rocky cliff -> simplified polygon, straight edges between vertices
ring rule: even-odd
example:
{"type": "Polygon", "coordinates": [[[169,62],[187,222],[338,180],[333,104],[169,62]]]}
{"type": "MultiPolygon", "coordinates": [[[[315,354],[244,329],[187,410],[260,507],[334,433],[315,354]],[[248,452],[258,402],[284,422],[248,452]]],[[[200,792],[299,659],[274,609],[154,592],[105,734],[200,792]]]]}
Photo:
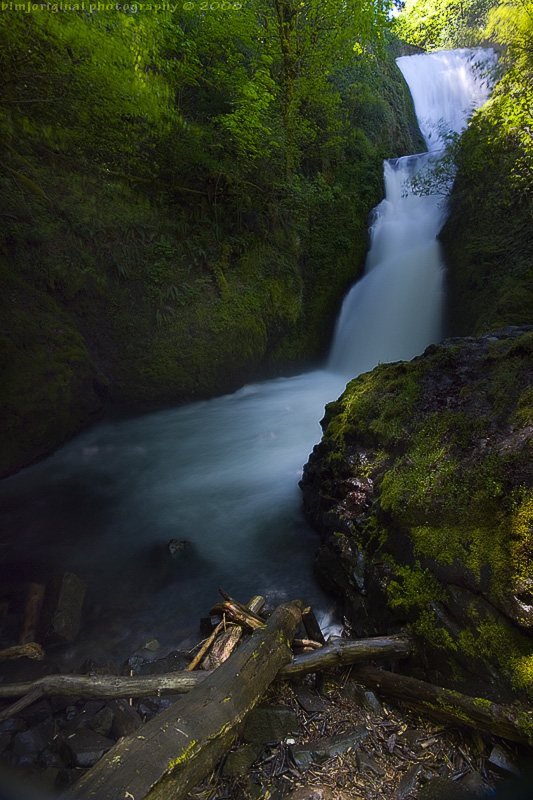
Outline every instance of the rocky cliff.
{"type": "Polygon", "coordinates": [[[338,595],[347,619],[357,635],[411,628],[419,640],[419,656],[409,666],[441,682],[462,678],[466,687],[481,692],[480,680],[493,695],[508,697],[532,693],[533,638],[533,327],[503,329],[480,338],[449,339],[408,363],[383,364],[350,382],[339,400],[328,405],[322,423],[324,434],[305,467],[302,483],[306,513],[323,538],[316,560],[317,575],[323,584],[338,595]]]}

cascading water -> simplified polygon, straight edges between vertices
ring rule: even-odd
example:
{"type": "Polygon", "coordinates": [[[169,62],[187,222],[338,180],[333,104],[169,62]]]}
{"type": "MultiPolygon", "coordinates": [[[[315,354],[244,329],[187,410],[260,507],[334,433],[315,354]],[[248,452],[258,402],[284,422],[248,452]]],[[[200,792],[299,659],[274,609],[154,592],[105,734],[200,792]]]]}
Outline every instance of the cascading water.
{"type": "Polygon", "coordinates": [[[444,270],[437,236],[445,219],[444,194],[431,191],[431,175],[438,163],[448,135],[462,131],[472,111],[488,97],[490,66],[494,61],[493,51],[456,50],[402,57],[396,60],[410,88],[419,124],[429,152],[388,161],[384,164],[385,199],[374,211],[365,277],[352,288],[345,301],[338,322],[328,366],[332,370],[354,375],[373,368],[377,363],[409,359],[421,353],[427,345],[442,339],[443,280],[444,270]],[[425,192],[413,190],[413,178],[426,174],[425,192]]]}
{"type": "MultiPolygon", "coordinates": [[[[325,402],[338,396],[348,379],[382,361],[412,358],[439,337],[442,271],[436,236],[443,219],[440,198],[412,195],[407,183],[428,156],[403,158],[385,164],[386,199],[375,212],[366,276],[353,288],[343,306],[328,369],[249,386],[231,395],[129,420],[105,421],[87,431],[47,459],[0,484],[0,581],[47,580],[55,573],[69,570],[77,573],[89,586],[83,630],[73,648],[62,647],[61,657],[71,665],[88,656],[107,660],[127,657],[154,636],[162,643],[158,654],[197,641],[197,619],[217,600],[218,585],[242,600],[260,592],[273,603],[298,596],[321,611],[326,622],[331,603],[312,581],[312,559],[317,539],[303,518],[298,482],[307,454],[320,435],[319,422],[325,402]],[[165,548],[170,538],[191,542],[173,561],[165,548]]],[[[448,129],[459,130],[469,113],[487,94],[472,77],[473,54],[464,51],[398,59],[412,91],[419,119],[431,150],[440,145],[441,116],[448,129]]]]}

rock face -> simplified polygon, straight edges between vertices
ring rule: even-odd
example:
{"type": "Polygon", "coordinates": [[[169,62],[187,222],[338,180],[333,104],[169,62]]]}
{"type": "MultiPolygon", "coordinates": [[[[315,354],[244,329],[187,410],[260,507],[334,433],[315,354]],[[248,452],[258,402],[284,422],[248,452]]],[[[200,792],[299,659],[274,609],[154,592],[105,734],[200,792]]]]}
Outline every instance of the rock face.
{"type": "Polygon", "coordinates": [[[470,690],[488,690],[502,698],[531,694],[533,667],[533,328],[505,328],[480,338],[449,339],[408,363],[384,364],[350,382],[339,400],[328,405],[323,423],[324,436],[311,455],[301,483],[307,516],[323,537],[316,561],[318,580],[340,597],[345,616],[356,634],[384,633],[408,624],[420,640],[418,661],[409,665],[442,682],[462,677],[470,690]]]}

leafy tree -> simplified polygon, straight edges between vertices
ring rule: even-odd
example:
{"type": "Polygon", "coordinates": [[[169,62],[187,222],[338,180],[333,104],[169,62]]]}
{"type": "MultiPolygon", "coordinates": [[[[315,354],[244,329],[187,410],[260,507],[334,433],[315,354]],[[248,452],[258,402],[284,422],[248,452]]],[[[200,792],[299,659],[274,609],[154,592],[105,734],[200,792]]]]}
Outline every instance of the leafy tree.
{"type": "Polygon", "coordinates": [[[510,173],[519,197],[533,202],[533,132],[531,124],[533,117],[533,0],[513,0],[502,3],[492,10],[488,18],[487,34],[491,39],[506,46],[501,58],[505,73],[484,113],[485,120],[492,125],[491,141],[511,154],[510,173]]]}
{"type": "Polygon", "coordinates": [[[394,30],[400,38],[426,50],[447,49],[477,45],[483,41],[485,22],[490,9],[496,4],[498,0],[406,0],[404,9],[394,22],[394,30]]]}

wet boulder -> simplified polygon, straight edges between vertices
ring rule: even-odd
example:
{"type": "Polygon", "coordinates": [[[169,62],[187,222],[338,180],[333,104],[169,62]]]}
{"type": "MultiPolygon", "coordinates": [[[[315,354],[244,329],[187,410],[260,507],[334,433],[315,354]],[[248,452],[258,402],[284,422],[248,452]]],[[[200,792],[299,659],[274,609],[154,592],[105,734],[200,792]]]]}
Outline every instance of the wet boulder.
{"type": "Polygon", "coordinates": [[[315,562],[318,579],[340,598],[345,615],[355,635],[381,634],[409,626],[418,637],[418,656],[406,668],[445,684],[452,676],[463,676],[465,691],[482,691],[482,686],[504,700],[533,694],[533,327],[502,329],[484,337],[452,339],[431,347],[414,361],[384,364],[350,382],[341,398],[326,407],[323,438],[310,457],[301,482],[306,514],[323,539],[315,562]]]}

